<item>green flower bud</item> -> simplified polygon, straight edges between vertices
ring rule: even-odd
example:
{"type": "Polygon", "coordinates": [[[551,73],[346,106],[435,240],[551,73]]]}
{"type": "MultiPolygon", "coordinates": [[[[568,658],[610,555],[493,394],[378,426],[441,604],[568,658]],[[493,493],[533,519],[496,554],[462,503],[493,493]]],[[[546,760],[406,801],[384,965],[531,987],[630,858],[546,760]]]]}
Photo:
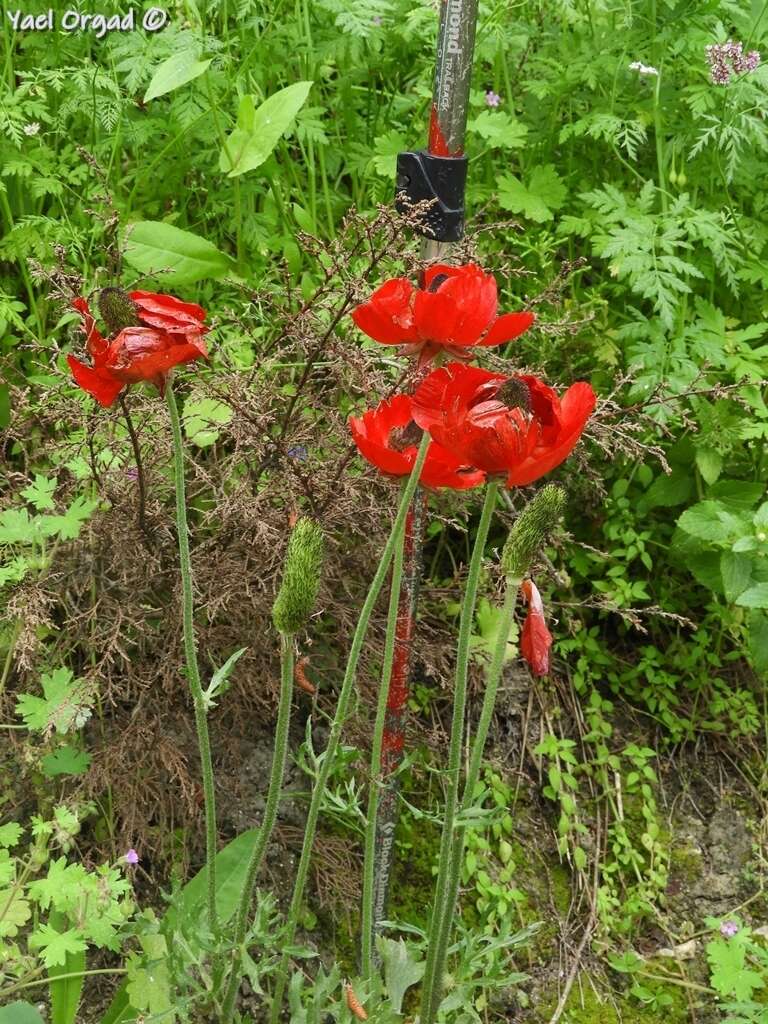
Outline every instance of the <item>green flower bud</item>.
{"type": "Polygon", "coordinates": [[[285,557],[283,580],[272,610],[272,617],[276,629],[283,634],[293,635],[305,626],[315,606],[321,578],[324,550],[323,534],[318,523],[305,517],[297,522],[290,537],[285,557]]]}
{"type": "Polygon", "coordinates": [[[126,292],[119,288],[109,287],[101,290],[98,297],[98,306],[102,319],[109,329],[110,333],[117,333],[127,327],[140,325],[140,321],[137,314],[137,308],[126,292]]]}
{"type": "Polygon", "coordinates": [[[511,530],[501,556],[501,566],[505,575],[521,579],[529,569],[532,561],[561,516],[566,502],[565,492],[558,486],[550,484],[542,488],[522,511],[511,530]]]}

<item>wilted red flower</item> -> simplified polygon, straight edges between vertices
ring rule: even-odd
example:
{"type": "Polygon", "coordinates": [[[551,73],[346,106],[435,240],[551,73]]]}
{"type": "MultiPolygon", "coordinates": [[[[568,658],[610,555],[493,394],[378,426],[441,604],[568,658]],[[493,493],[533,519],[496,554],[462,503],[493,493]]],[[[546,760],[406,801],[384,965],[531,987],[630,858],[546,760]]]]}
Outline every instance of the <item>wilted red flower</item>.
{"type": "MultiPolygon", "coordinates": [[[[399,477],[409,475],[414,465],[422,433],[413,420],[411,396],[402,394],[381,402],[375,409],[367,410],[361,418],[351,417],[349,423],[354,442],[365,459],[386,475],[399,477]]],[[[485,475],[463,462],[433,440],[430,445],[420,479],[423,485],[430,488],[446,487],[460,490],[472,488],[484,483],[485,475]]]]}
{"type": "Polygon", "coordinates": [[[550,665],[549,653],[552,643],[552,637],[546,625],[540,593],[531,579],[525,579],[521,586],[523,599],[528,605],[528,612],[522,630],[520,644],[520,652],[534,675],[542,676],[548,674],[550,665]]]}
{"type": "Polygon", "coordinates": [[[459,359],[471,357],[473,348],[498,345],[516,338],[531,326],[536,317],[532,312],[510,313],[497,317],[497,286],[494,277],[472,263],[458,268],[435,263],[425,271],[422,288],[417,288],[406,278],[391,279],[376,290],[370,299],[351,312],[354,322],[369,337],[383,344],[408,346],[405,354],[419,353],[419,364],[423,365],[439,352],[444,351],[459,359]]]}
{"type": "Polygon", "coordinates": [[[83,319],[82,328],[86,336],[86,347],[91,360],[90,367],[70,354],[67,358],[75,382],[104,406],[111,406],[125,386],[142,381],[150,381],[163,393],[167,374],[175,366],[208,356],[203,337],[208,330],[204,323],[205,311],[198,305],[184,302],[172,296],[140,291],[123,293],[115,289],[105,289],[102,294],[113,293],[122,318],[121,326],[107,339],[98,329],[86,299],[78,297],[71,303],[83,319]]]}
{"type": "Polygon", "coordinates": [[[560,399],[554,390],[532,375],[508,376],[457,363],[452,363],[429,374],[418,387],[413,399],[413,415],[418,425],[429,431],[433,439],[460,459],[490,475],[504,475],[508,487],[529,484],[552,470],[568,456],[576,444],[595,405],[595,395],[590,385],[584,382],[573,384],[560,399]]]}

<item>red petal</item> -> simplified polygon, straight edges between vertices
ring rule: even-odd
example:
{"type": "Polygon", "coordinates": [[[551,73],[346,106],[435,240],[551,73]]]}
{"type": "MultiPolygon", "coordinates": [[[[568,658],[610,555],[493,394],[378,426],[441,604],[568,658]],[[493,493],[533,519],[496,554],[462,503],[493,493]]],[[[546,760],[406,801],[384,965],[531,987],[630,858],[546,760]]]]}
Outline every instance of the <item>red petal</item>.
{"type": "Polygon", "coordinates": [[[129,297],[139,308],[141,319],[153,325],[148,316],[155,315],[168,321],[178,322],[182,326],[193,323],[199,328],[206,330],[202,325],[207,313],[200,305],[183,302],[173,296],[144,291],[129,292],[129,297]]]}
{"type": "Polygon", "coordinates": [[[484,347],[495,346],[513,340],[529,329],[536,319],[533,312],[518,312],[505,314],[497,318],[479,344],[484,347]]]}
{"type": "Polygon", "coordinates": [[[126,366],[113,368],[113,374],[128,383],[143,381],[150,381],[169,372],[173,367],[201,358],[201,353],[198,347],[192,344],[177,344],[168,349],[131,360],[126,366]]]}
{"type": "Polygon", "coordinates": [[[415,289],[408,279],[392,279],[375,291],[369,300],[352,311],[352,319],[361,330],[375,341],[385,344],[401,344],[414,342],[418,340],[413,316],[412,301],[415,289]]]}
{"type": "Polygon", "coordinates": [[[552,643],[552,638],[542,614],[531,608],[527,615],[523,626],[520,643],[520,651],[534,675],[541,676],[548,674],[550,666],[550,659],[549,654],[552,643]]]}
{"type": "Polygon", "coordinates": [[[115,378],[105,369],[96,370],[82,363],[73,356],[68,354],[67,360],[73,377],[78,386],[93,396],[103,407],[108,407],[113,404],[124,387],[124,382],[115,378]]]}
{"type": "Polygon", "coordinates": [[[72,307],[78,311],[83,319],[82,329],[86,336],[86,346],[97,367],[108,349],[108,344],[96,326],[94,318],[90,311],[86,298],[78,297],[72,301],[72,307]]]}

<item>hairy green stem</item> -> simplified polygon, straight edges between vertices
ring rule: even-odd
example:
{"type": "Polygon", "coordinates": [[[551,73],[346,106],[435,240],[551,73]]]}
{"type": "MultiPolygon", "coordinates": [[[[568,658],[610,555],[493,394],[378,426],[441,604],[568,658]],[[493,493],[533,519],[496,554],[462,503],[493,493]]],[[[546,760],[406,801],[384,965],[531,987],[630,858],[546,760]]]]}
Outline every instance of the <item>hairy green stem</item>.
{"type": "MultiPolygon", "coordinates": [[[[499,683],[503,672],[509,636],[513,623],[518,591],[522,580],[518,577],[507,576],[505,597],[491,662],[487,673],[485,691],[477,731],[472,744],[472,750],[460,808],[460,819],[464,817],[471,807],[480,774],[484,749],[494,710],[499,683]]],[[[460,820],[452,836],[448,860],[447,884],[443,893],[443,908],[434,956],[433,979],[430,1003],[423,1002],[421,1024],[433,1024],[443,997],[443,981],[450,937],[458,896],[465,841],[465,826],[460,820]]]]}
{"type": "Polygon", "coordinates": [[[198,663],[194,630],[193,588],[186,505],[183,444],[179,412],[170,380],[166,386],[166,398],[171,422],[173,442],[177,529],[183,596],[183,626],[185,657],[188,683],[192,697],[201,765],[205,807],[207,898],[209,927],[212,933],[218,933],[218,919],[216,905],[215,861],[217,844],[215,798],[212,760],[205,704],[198,663]]]}
{"type": "Polygon", "coordinates": [[[459,797],[462,744],[465,719],[470,642],[485,545],[500,486],[498,481],[492,481],[488,484],[470,562],[467,581],[462,606],[458,640],[454,690],[454,699],[447,771],[449,788],[446,801],[441,839],[438,870],[432,916],[428,934],[427,958],[422,993],[422,1005],[426,1008],[431,1002],[436,980],[436,954],[439,936],[443,927],[443,918],[447,911],[447,889],[449,861],[459,797]]]}
{"type": "Polygon", "coordinates": [[[294,636],[281,634],[281,685],[275,739],[275,746],[263,821],[253,851],[248,868],[235,923],[235,955],[223,1004],[222,1019],[223,1024],[230,1024],[234,1011],[235,1002],[241,978],[242,948],[245,939],[249,914],[255,886],[267,846],[275,826],[287,759],[291,706],[294,680],[294,636]]]}
{"type": "MultiPolygon", "coordinates": [[[[361,611],[351,645],[345,673],[323,760],[314,786],[305,828],[302,851],[298,867],[283,940],[284,949],[288,950],[293,943],[309,871],[312,848],[319,817],[322,800],[332,768],[356,679],[357,666],[373,610],[385,580],[399,538],[403,530],[409,506],[416,489],[430,441],[429,435],[424,433],[412,472],[403,491],[395,521],[361,611]]],[[[270,1024],[278,1024],[286,985],[289,954],[286,950],[283,954],[277,973],[277,980],[270,1013],[270,1024]]]]}
{"type": "Polygon", "coordinates": [[[397,541],[393,563],[390,585],[390,597],[381,678],[372,741],[370,776],[364,847],[362,910],[361,962],[363,976],[369,979],[373,977],[374,965],[376,833],[381,779],[383,739],[394,658],[398,614],[403,573],[405,538],[405,523],[397,541]]]}

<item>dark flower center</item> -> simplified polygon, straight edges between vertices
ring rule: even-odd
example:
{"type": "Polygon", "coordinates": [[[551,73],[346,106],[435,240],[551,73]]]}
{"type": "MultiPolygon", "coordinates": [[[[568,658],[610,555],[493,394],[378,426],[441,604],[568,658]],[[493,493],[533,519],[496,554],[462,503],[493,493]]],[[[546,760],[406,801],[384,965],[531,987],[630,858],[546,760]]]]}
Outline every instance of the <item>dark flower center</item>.
{"type": "Polygon", "coordinates": [[[531,397],[530,390],[526,383],[518,378],[513,377],[504,383],[499,389],[496,394],[496,399],[510,409],[519,408],[527,412],[531,412],[531,397]]]}
{"type": "Polygon", "coordinates": [[[427,290],[432,293],[436,292],[442,284],[448,279],[448,275],[444,274],[438,274],[430,283],[427,290]]]}
{"type": "Polygon", "coordinates": [[[101,290],[98,297],[98,307],[102,318],[111,333],[115,334],[127,327],[140,325],[137,308],[127,293],[118,288],[110,287],[101,290]]]}
{"type": "Polygon", "coordinates": [[[396,451],[402,451],[409,447],[415,446],[419,444],[421,440],[423,431],[412,419],[406,426],[394,429],[390,435],[389,446],[396,451]]]}

